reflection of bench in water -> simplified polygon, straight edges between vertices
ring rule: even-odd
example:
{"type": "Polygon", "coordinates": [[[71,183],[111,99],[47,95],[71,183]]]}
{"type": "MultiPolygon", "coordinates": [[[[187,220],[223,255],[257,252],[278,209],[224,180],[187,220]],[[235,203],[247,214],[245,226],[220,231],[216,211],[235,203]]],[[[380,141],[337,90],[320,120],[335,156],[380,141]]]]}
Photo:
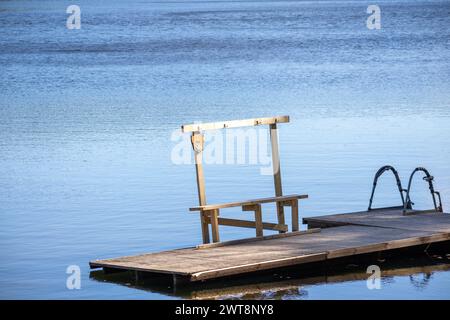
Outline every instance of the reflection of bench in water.
{"type": "MultiPolygon", "coordinates": [[[[278,153],[277,123],[289,122],[289,117],[284,117],[265,118],[183,126],[183,132],[192,132],[192,144],[195,154],[199,206],[189,209],[200,213],[203,244],[196,247],[111,259],[90,261],[90,267],[95,268],[102,268],[106,271],[134,271],[136,276],[147,273],[171,275],[175,283],[187,281],[192,282],[304,264],[328,262],[338,258],[351,257],[369,253],[388,251],[397,249],[441,242],[450,240],[450,215],[442,213],[442,206],[435,201],[435,209],[431,211],[413,211],[409,195],[410,185],[406,191],[407,197],[403,196],[404,189],[398,184],[403,204],[399,207],[372,209],[363,212],[308,218],[303,219],[310,229],[306,231],[299,231],[298,220],[298,200],[307,198],[307,195],[282,195],[280,164],[278,153]],[[275,193],[275,197],[210,205],[206,203],[202,158],[204,138],[200,131],[261,124],[270,125],[275,193]],[[218,225],[256,228],[256,237],[224,242],[220,242],[218,225]],[[245,211],[254,211],[255,221],[223,218],[219,216],[219,210],[232,207],[241,207],[245,211]],[[262,222],[262,204],[276,202],[278,223],[262,222]],[[292,218],[292,232],[287,232],[289,227],[285,224],[284,209],[287,205],[291,208],[292,218]],[[263,229],[276,230],[279,234],[263,236],[263,229]],[[211,226],[213,244],[209,241],[209,226],[211,226]]],[[[439,195],[432,186],[432,177],[426,172],[432,195],[439,195]]],[[[379,175],[377,172],[374,188],[379,175]]]]}

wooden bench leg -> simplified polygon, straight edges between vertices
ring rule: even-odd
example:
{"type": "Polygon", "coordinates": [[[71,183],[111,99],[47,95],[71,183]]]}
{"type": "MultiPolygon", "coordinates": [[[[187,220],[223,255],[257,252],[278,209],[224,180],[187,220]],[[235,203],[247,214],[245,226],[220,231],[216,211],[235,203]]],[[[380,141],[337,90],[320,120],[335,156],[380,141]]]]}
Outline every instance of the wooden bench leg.
{"type": "Polygon", "coordinates": [[[264,227],[262,219],[262,212],[261,205],[259,204],[255,204],[253,205],[246,205],[242,207],[242,210],[245,211],[254,211],[255,217],[255,222],[256,236],[258,237],[263,236],[263,227],[264,227]]]}
{"type": "Polygon", "coordinates": [[[298,206],[298,200],[296,199],[291,201],[291,205],[292,223],[292,232],[300,230],[299,229],[299,225],[298,206]]]}
{"type": "Polygon", "coordinates": [[[218,220],[219,210],[217,209],[210,211],[210,219],[212,235],[213,242],[219,242],[220,240],[219,233],[219,229],[218,220]]]}
{"type": "MultiPolygon", "coordinates": [[[[284,207],[282,203],[278,202],[277,203],[277,212],[278,224],[284,225],[285,223],[284,211],[284,207]]],[[[279,233],[284,233],[284,231],[279,231],[279,233]]]]}
{"type": "Polygon", "coordinates": [[[208,223],[209,225],[209,216],[207,212],[203,211],[200,214],[201,225],[202,233],[202,239],[204,244],[210,243],[209,230],[208,223]]]}
{"type": "Polygon", "coordinates": [[[258,237],[262,237],[263,235],[263,229],[262,214],[261,205],[256,205],[255,208],[255,216],[256,232],[256,236],[258,237]]]}

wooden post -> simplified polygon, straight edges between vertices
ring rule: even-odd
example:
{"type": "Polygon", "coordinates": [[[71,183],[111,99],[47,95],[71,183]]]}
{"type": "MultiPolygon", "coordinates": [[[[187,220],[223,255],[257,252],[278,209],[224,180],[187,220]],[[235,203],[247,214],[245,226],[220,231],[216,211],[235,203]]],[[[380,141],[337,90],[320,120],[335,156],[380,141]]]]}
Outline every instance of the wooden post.
{"type": "Polygon", "coordinates": [[[292,232],[300,230],[299,229],[299,225],[298,206],[298,200],[296,199],[291,201],[291,206],[292,224],[292,232]]]}
{"type": "Polygon", "coordinates": [[[246,205],[242,206],[242,210],[245,211],[254,211],[255,217],[255,222],[256,236],[259,237],[263,236],[263,231],[264,225],[262,219],[262,212],[261,205],[259,204],[253,204],[251,205],[246,205]]]}
{"type": "Polygon", "coordinates": [[[219,209],[215,209],[210,211],[210,221],[211,225],[212,237],[213,242],[219,242],[220,240],[218,223],[219,209]]]}
{"type": "MultiPolygon", "coordinates": [[[[272,123],[274,124],[270,124],[270,134],[272,157],[272,161],[274,181],[275,193],[276,196],[282,196],[282,187],[280,165],[279,151],[278,144],[278,140],[277,127],[276,123],[272,123]]],[[[278,224],[285,224],[284,212],[284,208],[281,203],[277,202],[277,208],[278,224]]],[[[282,231],[278,232],[282,234],[282,231]]]]}
{"type": "MultiPolygon", "coordinates": [[[[204,144],[204,136],[199,132],[193,132],[191,137],[191,141],[195,156],[196,177],[197,183],[199,203],[200,206],[206,205],[206,198],[204,178],[203,168],[202,161],[202,155],[204,144]]],[[[206,212],[200,211],[200,217],[203,243],[205,244],[210,242],[207,217],[206,212]]]]}
{"type": "Polygon", "coordinates": [[[207,245],[210,241],[209,228],[209,224],[212,224],[213,240],[219,242],[218,225],[220,224],[256,228],[257,236],[262,236],[264,229],[276,230],[280,233],[284,233],[288,231],[288,227],[285,223],[284,206],[280,201],[276,201],[278,224],[262,222],[262,217],[261,206],[255,210],[255,222],[238,220],[234,219],[219,218],[218,208],[208,208],[206,199],[204,177],[202,162],[202,155],[204,147],[204,137],[201,131],[252,126],[269,125],[270,132],[273,172],[274,185],[275,189],[275,197],[283,197],[278,142],[277,123],[289,123],[289,116],[277,116],[268,118],[258,118],[197,124],[188,124],[181,127],[182,132],[191,132],[191,141],[195,156],[196,175],[199,203],[199,208],[191,211],[200,210],[200,215],[203,243],[207,245]]]}
{"type": "Polygon", "coordinates": [[[172,274],[173,284],[173,288],[172,288],[174,293],[177,291],[178,287],[184,285],[182,284],[186,284],[190,281],[187,278],[177,274],[172,274]]]}
{"type": "Polygon", "coordinates": [[[258,237],[262,237],[263,235],[263,229],[262,214],[261,205],[256,205],[255,208],[255,214],[256,232],[256,236],[258,237]]]}

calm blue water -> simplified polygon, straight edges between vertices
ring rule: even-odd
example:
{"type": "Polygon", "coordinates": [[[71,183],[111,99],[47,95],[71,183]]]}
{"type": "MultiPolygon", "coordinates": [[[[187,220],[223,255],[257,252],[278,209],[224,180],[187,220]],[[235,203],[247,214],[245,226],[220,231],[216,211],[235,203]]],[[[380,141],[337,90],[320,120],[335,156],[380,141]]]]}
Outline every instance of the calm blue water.
{"type": "MultiPolygon", "coordinates": [[[[189,214],[188,207],[197,204],[194,168],[188,165],[176,165],[171,162],[172,133],[185,123],[289,114],[292,123],[279,126],[284,193],[307,193],[311,196],[301,207],[301,216],[307,216],[366,209],[373,175],[380,166],[388,163],[397,167],[405,180],[412,169],[419,165],[427,167],[436,177],[436,188],[441,191],[445,208],[450,208],[450,1],[376,1],[382,12],[382,30],[367,30],[367,1],[173,1],[169,2],[121,1],[78,1],[0,1],[0,298],[150,298],[171,298],[167,294],[96,281],[89,277],[88,260],[196,245],[201,241],[198,216],[189,214]],[[82,290],[67,290],[65,269],[70,265],[80,265],[82,273],[82,290]],[[81,8],[81,30],[66,29],[66,6],[77,3],[81,8]]],[[[217,165],[206,167],[208,202],[227,201],[273,195],[271,177],[259,174],[259,165],[217,165]]],[[[419,289],[404,275],[393,276],[376,295],[387,298],[450,298],[450,271],[436,271],[426,287],[419,289]]],[[[374,292],[367,289],[365,279],[350,282],[309,284],[305,289],[311,298],[374,298],[374,292]]],[[[381,182],[376,205],[398,204],[392,180],[386,178],[381,182]]],[[[415,187],[414,199],[419,209],[432,206],[424,185],[420,182],[415,187]]],[[[222,238],[228,239],[252,235],[251,231],[223,227],[222,238]]],[[[243,215],[231,209],[230,217],[243,215]]]]}

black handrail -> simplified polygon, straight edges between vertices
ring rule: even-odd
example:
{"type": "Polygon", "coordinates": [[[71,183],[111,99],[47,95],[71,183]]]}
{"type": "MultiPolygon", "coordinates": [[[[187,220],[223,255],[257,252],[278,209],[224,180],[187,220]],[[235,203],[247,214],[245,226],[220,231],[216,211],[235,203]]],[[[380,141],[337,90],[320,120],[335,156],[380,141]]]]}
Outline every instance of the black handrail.
{"type": "Polygon", "coordinates": [[[372,208],[372,204],[374,195],[378,180],[383,173],[387,171],[392,171],[395,177],[399,192],[401,197],[402,203],[402,207],[405,208],[405,199],[403,194],[406,190],[402,188],[401,180],[397,171],[395,168],[389,165],[387,165],[380,168],[375,175],[373,183],[373,186],[371,196],[369,202],[368,212],[369,211],[373,210],[372,208]]]}
{"type": "Polygon", "coordinates": [[[434,178],[435,177],[431,176],[427,169],[426,169],[422,167],[416,167],[418,168],[414,169],[410,176],[406,196],[406,201],[404,202],[404,206],[403,211],[405,214],[408,209],[411,209],[413,203],[411,202],[410,195],[412,180],[416,172],[420,171],[424,172],[425,176],[424,175],[423,180],[428,182],[430,192],[432,196],[434,206],[436,211],[439,212],[443,212],[443,210],[440,193],[434,190],[433,182],[434,178]],[[437,203],[436,198],[436,194],[438,196],[439,206],[437,203]]]}

